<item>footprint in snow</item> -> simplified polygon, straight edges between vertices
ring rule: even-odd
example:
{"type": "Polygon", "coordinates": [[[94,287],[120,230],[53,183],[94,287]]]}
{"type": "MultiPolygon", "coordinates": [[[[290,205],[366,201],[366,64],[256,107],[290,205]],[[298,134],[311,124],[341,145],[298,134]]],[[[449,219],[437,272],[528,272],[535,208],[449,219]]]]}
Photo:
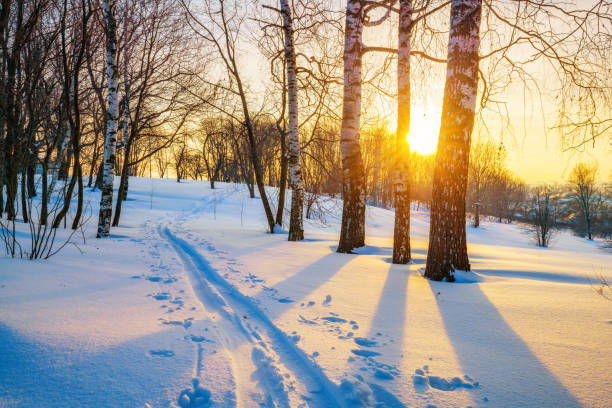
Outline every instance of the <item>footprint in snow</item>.
{"type": "Polygon", "coordinates": [[[376,341],[361,337],[355,337],[354,340],[355,343],[361,346],[366,347],[373,347],[377,346],[378,343],[376,341]]]}
{"type": "Polygon", "coordinates": [[[171,299],[171,295],[167,292],[160,292],[162,293],[152,294],[147,295],[150,296],[159,301],[167,300],[171,299]]]}
{"type": "Polygon", "coordinates": [[[178,403],[179,407],[184,408],[202,408],[209,407],[211,404],[210,398],[212,393],[207,389],[201,386],[198,379],[195,378],[192,380],[193,388],[184,389],[179,395],[178,399],[178,403]]]}
{"type": "Polygon", "coordinates": [[[310,325],[317,325],[317,323],[316,321],[307,319],[301,315],[299,315],[299,317],[298,322],[310,325]]]}
{"type": "Polygon", "coordinates": [[[371,357],[378,356],[381,354],[375,351],[358,349],[354,349],[350,351],[356,355],[363,357],[371,357]]]}
{"type": "Polygon", "coordinates": [[[387,371],[376,368],[374,373],[374,377],[381,380],[393,380],[394,378],[393,374],[392,374],[387,371]]]}
{"type": "Polygon", "coordinates": [[[164,320],[163,319],[162,324],[167,325],[181,326],[187,329],[192,325],[192,322],[193,318],[188,318],[182,321],[176,320],[164,320]]]}
{"type": "Polygon", "coordinates": [[[176,354],[171,350],[159,349],[161,350],[151,350],[149,351],[149,355],[153,357],[172,357],[176,354]]]}
{"type": "Polygon", "coordinates": [[[347,321],[345,319],[333,316],[328,316],[326,317],[322,317],[321,319],[329,322],[340,323],[346,323],[347,321]]]}
{"type": "Polygon", "coordinates": [[[191,334],[190,337],[191,341],[198,343],[206,342],[209,343],[213,343],[213,341],[208,339],[207,338],[203,336],[199,336],[191,334]]]}
{"type": "Polygon", "coordinates": [[[458,389],[471,389],[479,387],[479,383],[471,378],[467,375],[464,375],[463,378],[455,377],[447,379],[439,376],[429,375],[429,371],[427,366],[424,366],[423,369],[416,369],[415,373],[412,377],[414,386],[416,391],[421,393],[427,391],[428,387],[443,391],[454,391],[458,389]]]}

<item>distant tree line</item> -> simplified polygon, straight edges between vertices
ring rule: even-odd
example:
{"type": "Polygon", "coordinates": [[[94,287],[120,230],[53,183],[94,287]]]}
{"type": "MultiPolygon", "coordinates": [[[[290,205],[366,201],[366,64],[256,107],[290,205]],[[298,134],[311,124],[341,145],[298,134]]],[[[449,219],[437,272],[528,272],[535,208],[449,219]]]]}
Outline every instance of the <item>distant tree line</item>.
{"type": "Polygon", "coordinates": [[[573,230],[577,235],[591,239],[597,237],[607,240],[612,240],[612,184],[599,181],[597,163],[579,162],[572,168],[566,183],[546,185],[529,186],[512,174],[505,164],[506,153],[503,146],[490,142],[474,144],[471,149],[467,205],[471,210],[472,226],[478,227],[482,216],[494,218],[499,222],[509,222],[517,221],[530,225],[533,230],[536,243],[540,246],[547,246],[554,231],[563,228],[573,230]]]}

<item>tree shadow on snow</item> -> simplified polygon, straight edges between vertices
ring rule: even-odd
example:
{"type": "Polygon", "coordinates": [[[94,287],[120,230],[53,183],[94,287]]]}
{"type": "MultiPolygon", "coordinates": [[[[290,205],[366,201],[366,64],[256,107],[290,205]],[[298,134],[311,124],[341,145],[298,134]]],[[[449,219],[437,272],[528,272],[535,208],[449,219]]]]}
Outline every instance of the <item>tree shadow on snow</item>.
{"type": "Polygon", "coordinates": [[[480,383],[481,390],[491,403],[495,405],[510,404],[516,406],[532,406],[536,407],[549,406],[577,407],[581,405],[576,399],[544,365],[515,331],[506,322],[495,306],[482,291],[479,284],[461,285],[428,281],[437,303],[450,342],[465,373],[480,383]]]}
{"type": "Polygon", "coordinates": [[[271,250],[276,247],[287,243],[287,233],[278,234],[271,234],[267,232],[262,232],[256,231],[256,235],[251,236],[246,240],[241,240],[238,248],[236,251],[241,257],[255,252],[260,253],[267,250],[271,250]]]}
{"type": "Polygon", "coordinates": [[[294,295],[289,301],[283,301],[284,297],[280,299],[278,304],[265,313],[272,321],[284,313],[283,312],[292,307],[294,303],[303,301],[320,287],[327,282],[345,266],[348,262],[354,258],[345,254],[339,254],[334,252],[326,255],[309,265],[293,275],[277,283],[267,290],[265,290],[255,298],[259,300],[264,299],[272,292],[282,295],[289,293],[294,295]]]}
{"type": "MultiPolygon", "coordinates": [[[[115,291],[138,284],[137,279],[125,279],[125,277],[121,277],[116,279],[111,280],[100,283],[100,282],[82,284],[78,286],[60,287],[59,289],[53,288],[36,294],[36,301],[51,301],[55,299],[64,299],[72,297],[81,297],[90,294],[94,294],[107,291],[109,299],[115,291]]],[[[15,295],[3,297],[3,302],[9,303],[27,303],[32,301],[31,295],[20,295],[15,295]]]]}
{"type": "Polygon", "coordinates": [[[401,361],[403,341],[405,333],[405,321],[408,283],[411,272],[401,265],[390,265],[386,275],[384,285],[379,295],[378,302],[367,333],[366,337],[356,337],[349,340],[354,342],[352,353],[352,380],[365,383],[370,392],[362,394],[360,403],[365,406],[373,405],[394,408],[402,408],[406,406],[393,392],[393,388],[398,386],[402,380],[397,362],[401,361]]]}
{"type": "Polygon", "coordinates": [[[593,284],[593,280],[588,276],[574,275],[570,274],[536,271],[530,271],[526,270],[522,271],[515,270],[493,269],[478,269],[478,273],[487,276],[510,278],[528,279],[531,280],[555,282],[559,283],[582,284],[593,284]]]}
{"type": "MultiPolygon", "coordinates": [[[[0,323],[0,396],[0,401],[12,401],[18,406],[57,408],[82,406],[103,407],[141,407],[147,403],[155,407],[168,406],[176,401],[172,395],[177,386],[190,384],[193,373],[193,356],[196,342],[177,342],[176,338],[186,333],[182,327],[170,327],[116,344],[91,351],[84,351],[77,346],[43,342],[28,336],[7,325],[0,323]],[[180,348],[164,349],[164,344],[173,345],[180,348]]],[[[215,349],[218,345],[207,343],[207,347],[215,349]]]]}
{"type": "Polygon", "coordinates": [[[381,292],[374,316],[373,316],[368,334],[368,337],[375,338],[379,332],[386,334],[395,343],[392,348],[397,354],[401,353],[401,342],[404,336],[405,324],[405,317],[407,297],[408,283],[411,272],[402,265],[391,264],[388,270],[383,288],[381,292]]]}

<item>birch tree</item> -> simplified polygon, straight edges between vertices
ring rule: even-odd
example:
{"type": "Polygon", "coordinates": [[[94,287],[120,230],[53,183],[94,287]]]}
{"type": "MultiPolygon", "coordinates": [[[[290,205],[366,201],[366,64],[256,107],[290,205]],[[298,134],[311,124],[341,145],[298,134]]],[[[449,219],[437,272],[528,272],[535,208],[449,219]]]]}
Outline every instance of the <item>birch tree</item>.
{"type": "Polygon", "coordinates": [[[478,81],[479,52],[480,40],[481,0],[453,0],[451,6],[450,27],[448,47],[447,70],[438,147],[434,174],[428,255],[425,276],[433,280],[443,280],[454,281],[454,270],[470,270],[467,252],[465,225],[465,203],[471,135],[474,122],[478,81]]]}
{"type": "Polygon", "coordinates": [[[108,103],[103,165],[102,171],[103,171],[98,229],[97,237],[99,238],[108,236],[110,232],[112,208],[116,139],[117,135],[119,112],[118,87],[117,52],[117,44],[115,12],[116,0],[102,0],[102,7],[105,21],[106,43],[107,48],[106,53],[106,65],[108,93],[108,103]]]}
{"type": "Polygon", "coordinates": [[[400,10],[394,7],[396,0],[373,2],[363,2],[348,0],[345,33],[343,114],[341,133],[341,143],[343,174],[343,197],[344,201],[341,234],[338,252],[350,252],[354,248],[365,245],[365,199],[366,195],[364,166],[359,143],[359,135],[361,100],[362,56],[367,52],[398,53],[398,128],[396,136],[397,157],[394,163],[393,180],[393,189],[396,203],[396,217],[394,231],[394,263],[407,263],[410,259],[409,227],[410,205],[410,193],[408,175],[409,148],[406,142],[406,138],[410,125],[410,55],[416,55],[437,62],[446,62],[437,58],[429,56],[426,52],[411,50],[410,33],[417,21],[424,22],[427,17],[445,8],[448,2],[432,5],[428,1],[417,10],[412,9],[412,1],[400,1],[400,10]],[[362,42],[363,26],[376,26],[384,22],[392,12],[397,12],[401,15],[398,37],[398,49],[378,46],[364,46],[362,42]],[[381,8],[387,11],[379,18],[371,21],[368,13],[381,8]],[[419,12],[418,16],[413,18],[412,14],[419,12]]]}
{"type": "Polygon", "coordinates": [[[341,148],[343,179],[342,195],[343,199],[343,207],[340,238],[337,252],[344,253],[351,253],[353,249],[365,245],[365,178],[359,139],[361,108],[361,82],[363,15],[363,2],[359,0],[348,0],[346,13],[344,55],[344,72],[343,111],[340,142],[341,148]]]}
{"type": "Polygon", "coordinates": [[[410,249],[410,186],[408,176],[409,147],[406,138],[410,128],[410,108],[411,100],[410,77],[410,60],[411,42],[410,37],[412,21],[412,0],[400,0],[399,24],[398,29],[398,104],[396,144],[396,162],[394,170],[394,184],[395,218],[393,252],[393,264],[404,264],[409,262],[411,258],[410,249]]]}
{"type": "Polygon", "coordinates": [[[289,136],[289,167],[290,183],[292,190],[291,212],[288,241],[298,241],[304,239],[303,224],[303,189],[302,176],[300,162],[300,145],[298,123],[298,106],[296,62],[296,58],[293,39],[293,28],[291,11],[288,0],[280,0],[281,12],[283,20],[283,25],[285,41],[285,54],[287,74],[288,108],[289,136]]]}

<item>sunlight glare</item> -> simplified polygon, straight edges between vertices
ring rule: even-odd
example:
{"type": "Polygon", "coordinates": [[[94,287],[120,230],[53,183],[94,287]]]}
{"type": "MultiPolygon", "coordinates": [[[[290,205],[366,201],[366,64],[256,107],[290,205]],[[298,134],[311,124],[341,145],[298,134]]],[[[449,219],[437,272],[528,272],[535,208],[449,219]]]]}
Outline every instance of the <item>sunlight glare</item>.
{"type": "Polygon", "coordinates": [[[410,130],[407,139],[411,150],[423,155],[426,155],[435,153],[437,146],[440,125],[441,115],[441,111],[433,109],[426,109],[412,107],[410,130]]]}

